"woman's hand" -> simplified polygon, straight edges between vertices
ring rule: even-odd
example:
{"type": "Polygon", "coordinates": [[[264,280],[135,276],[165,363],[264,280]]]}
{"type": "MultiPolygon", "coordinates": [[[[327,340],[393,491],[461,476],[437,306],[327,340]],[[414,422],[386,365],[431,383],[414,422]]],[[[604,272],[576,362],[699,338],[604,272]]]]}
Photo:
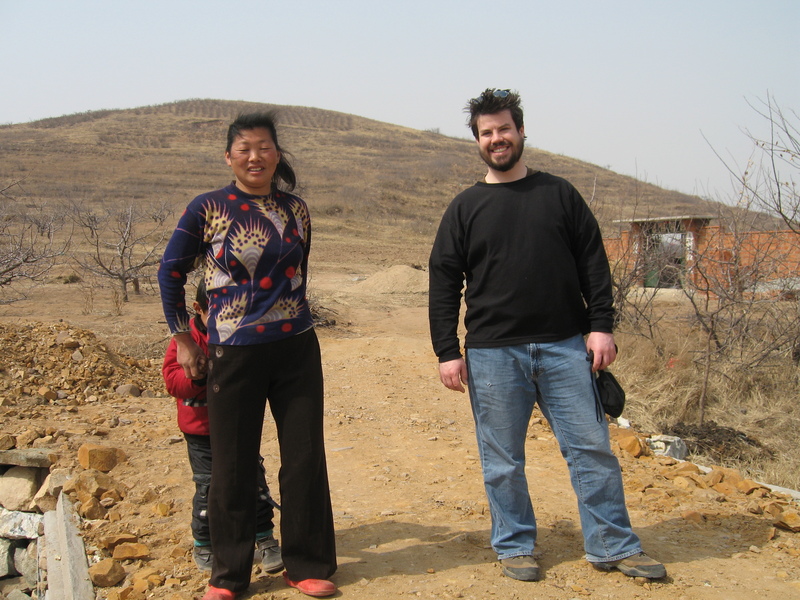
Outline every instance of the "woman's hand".
{"type": "Polygon", "coordinates": [[[208,358],[199,345],[195,342],[190,333],[185,333],[177,334],[174,336],[177,346],[177,362],[182,367],[187,378],[195,380],[203,378],[207,376],[207,372],[208,358]]]}

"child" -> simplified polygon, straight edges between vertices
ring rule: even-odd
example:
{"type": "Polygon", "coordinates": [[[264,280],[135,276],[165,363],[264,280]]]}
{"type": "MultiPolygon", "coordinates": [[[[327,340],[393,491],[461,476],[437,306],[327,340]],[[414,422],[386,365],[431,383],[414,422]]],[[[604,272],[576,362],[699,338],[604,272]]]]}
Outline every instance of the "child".
{"type": "MultiPolygon", "coordinates": [[[[212,455],[210,442],[208,412],[206,404],[206,379],[194,380],[187,378],[182,367],[177,363],[177,345],[173,339],[167,349],[163,364],[162,371],[167,390],[176,399],[178,425],[186,440],[189,459],[196,487],[193,502],[191,527],[194,539],[193,558],[198,567],[204,571],[211,571],[213,556],[207,511],[207,497],[211,476],[212,455]]],[[[280,548],[273,534],[273,502],[266,481],[262,458],[262,465],[258,483],[259,493],[257,514],[256,559],[260,559],[263,569],[270,573],[279,572],[283,567],[280,548]]],[[[207,353],[207,332],[208,302],[205,283],[201,281],[197,288],[196,299],[193,305],[196,315],[190,322],[191,334],[196,343],[207,353]]]]}

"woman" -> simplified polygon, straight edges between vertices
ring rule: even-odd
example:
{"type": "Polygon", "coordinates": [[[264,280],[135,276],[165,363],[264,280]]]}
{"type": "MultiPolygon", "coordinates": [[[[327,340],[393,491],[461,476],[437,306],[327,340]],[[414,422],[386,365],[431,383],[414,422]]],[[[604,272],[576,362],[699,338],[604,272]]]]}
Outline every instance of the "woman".
{"type": "Polygon", "coordinates": [[[297,178],[279,145],[273,113],[242,114],[229,126],[225,157],[236,178],[227,187],[195,197],[181,217],[164,254],[158,275],[164,312],[178,347],[177,358],[188,378],[196,379],[208,376],[208,408],[214,457],[209,495],[209,516],[214,557],[210,585],[202,600],[231,600],[250,586],[256,514],[255,486],[264,413],[267,399],[277,427],[281,459],[279,486],[282,509],[280,527],[285,581],[309,596],[330,596],[337,588],[328,578],[336,571],[335,539],[323,439],[323,382],[319,346],[306,296],[307,268],[311,237],[310,219],[306,202],[292,194],[297,178]],[[202,263],[209,297],[209,359],[192,339],[183,296],[187,273],[202,263]]]}

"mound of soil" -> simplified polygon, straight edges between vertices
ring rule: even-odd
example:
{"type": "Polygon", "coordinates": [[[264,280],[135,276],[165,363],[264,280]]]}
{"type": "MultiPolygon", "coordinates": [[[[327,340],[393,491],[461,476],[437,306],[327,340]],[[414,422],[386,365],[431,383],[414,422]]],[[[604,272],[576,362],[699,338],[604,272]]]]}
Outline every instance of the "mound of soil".
{"type": "Polygon", "coordinates": [[[378,272],[357,285],[357,289],[362,292],[382,294],[405,293],[428,293],[428,273],[424,271],[403,265],[395,265],[383,271],[378,272]]]}

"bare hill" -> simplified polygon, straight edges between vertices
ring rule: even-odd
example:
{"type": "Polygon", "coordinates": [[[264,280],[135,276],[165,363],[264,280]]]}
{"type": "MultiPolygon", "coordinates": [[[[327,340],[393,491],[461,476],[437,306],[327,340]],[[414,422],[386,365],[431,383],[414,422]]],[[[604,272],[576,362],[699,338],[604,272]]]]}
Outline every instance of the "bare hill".
{"type": "MultiPolygon", "coordinates": [[[[456,193],[482,176],[484,169],[472,141],[388,124],[348,114],[312,108],[213,100],[190,100],[162,105],[122,110],[95,111],[0,127],[0,182],[23,181],[19,198],[62,206],[69,202],[119,203],[167,201],[177,211],[198,193],[220,187],[231,177],[222,157],[226,126],[238,112],[256,109],[279,109],[281,143],[294,155],[302,196],[310,202],[317,218],[317,229],[324,234],[326,229],[344,230],[359,240],[392,243],[398,228],[424,242],[431,238],[444,208],[456,193]]],[[[700,198],[658,188],[585,162],[533,148],[527,148],[527,164],[571,180],[594,207],[607,231],[613,219],[709,212],[711,205],[700,198]]]]}

